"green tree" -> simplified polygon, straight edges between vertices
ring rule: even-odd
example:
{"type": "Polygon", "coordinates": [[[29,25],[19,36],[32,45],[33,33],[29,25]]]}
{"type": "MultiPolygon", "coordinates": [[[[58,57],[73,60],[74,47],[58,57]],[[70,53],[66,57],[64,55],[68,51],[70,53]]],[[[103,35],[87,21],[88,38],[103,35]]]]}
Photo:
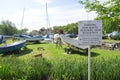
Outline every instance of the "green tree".
{"type": "Polygon", "coordinates": [[[45,35],[45,27],[42,27],[41,29],[40,27],[39,34],[45,35]]]}
{"type": "Polygon", "coordinates": [[[8,21],[2,21],[0,25],[0,34],[7,35],[12,35],[17,33],[17,29],[14,23],[11,22],[7,20],[8,21]]]}
{"type": "Polygon", "coordinates": [[[63,27],[63,31],[66,33],[73,33],[78,34],[78,24],[76,23],[72,23],[70,24],[64,25],[63,27]]]}
{"type": "Polygon", "coordinates": [[[55,26],[53,27],[54,31],[55,34],[56,32],[57,34],[58,30],[63,30],[64,33],[73,33],[78,34],[78,24],[76,23],[70,23],[72,24],[68,24],[63,26],[55,26]]]}
{"type": "Polygon", "coordinates": [[[28,29],[26,28],[22,29],[17,32],[20,34],[27,34],[28,29]]]}
{"type": "Polygon", "coordinates": [[[34,35],[38,35],[39,33],[39,31],[35,30],[33,30],[29,33],[32,37],[34,35]]]}
{"type": "Polygon", "coordinates": [[[85,1],[81,0],[79,2],[84,5],[85,9],[89,12],[91,11],[95,11],[97,14],[98,16],[94,19],[97,20],[102,20],[103,22],[103,32],[108,33],[109,32],[116,31],[120,31],[120,22],[119,24],[120,20],[120,0],[108,0],[102,3],[98,0],[91,0],[93,1],[89,0],[83,0],[85,1]]]}
{"type": "Polygon", "coordinates": [[[58,31],[63,29],[63,26],[54,26],[53,29],[54,33],[58,33],[58,31]]]}

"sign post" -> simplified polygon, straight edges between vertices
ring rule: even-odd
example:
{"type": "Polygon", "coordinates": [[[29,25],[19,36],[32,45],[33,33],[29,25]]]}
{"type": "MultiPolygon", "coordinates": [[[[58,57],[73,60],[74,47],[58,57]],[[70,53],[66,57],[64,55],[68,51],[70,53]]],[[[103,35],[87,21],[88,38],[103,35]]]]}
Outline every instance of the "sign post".
{"type": "Polygon", "coordinates": [[[90,75],[91,69],[90,71],[91,65],[90,67],[91,62],[91,58],[90,60],[91,55],[90,50],[90,46],[88,46],[88,80],[90,80],[90,75]]]}
{"type": "Polygon", "coordinates": [[[78,37],[79,43],[80,45],[84,45],[88,46],[88,80],[90,80],[90,71],[91,73],[90,68],[91,70],[90,66],[91,62],[90,56],[91,58],[90,47],[92,45],[101,45],[102,43],[102,21],[100,20],[97,20],[93,21],[79,21],[78,26],[78,37]]]}

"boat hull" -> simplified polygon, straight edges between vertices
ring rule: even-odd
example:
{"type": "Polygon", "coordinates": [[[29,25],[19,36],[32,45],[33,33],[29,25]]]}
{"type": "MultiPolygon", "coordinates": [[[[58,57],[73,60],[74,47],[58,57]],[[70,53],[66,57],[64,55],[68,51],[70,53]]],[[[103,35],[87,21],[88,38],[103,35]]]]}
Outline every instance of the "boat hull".
{"type": "Polygon", "coordinates": [[[26,41],[27,40],[23,40],[21,41],[15,42],[11,44],[3,46],[0,46],[0,53],[5,53],[17,51],[21,49],[24,45],[26,41]]]}

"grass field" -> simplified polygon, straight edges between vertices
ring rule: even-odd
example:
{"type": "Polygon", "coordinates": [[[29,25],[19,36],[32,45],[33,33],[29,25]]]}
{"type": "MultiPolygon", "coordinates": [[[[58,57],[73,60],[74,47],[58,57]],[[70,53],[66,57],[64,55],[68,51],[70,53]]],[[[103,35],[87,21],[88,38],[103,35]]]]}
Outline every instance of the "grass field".
{"type": "MultiPolygon", "coordinates": [[[[82,53],[78,51],[74,51],[70,54],[64,54],[64,49],[66,46],[61,47],[63,48],[56,48],[55,44],[43,42],[39,43],[41,44],[36,44],[28,43],[27,45],[27,49],[23,49],[21,50],[21,54],[18,54],[0,55],[0,79],[3,80],[44,80],[87,80],[87,53],[82,53]],[[38,54],[42,54],[42,58],[41,56],[33,57],[38,54]],[[45,49],[43,50],[39,50],[37,49],[41,47],[45,49]]],[[[91,51],[91,80],[119,80],[120,78],[120,51],[118,50],[114,51],[112,50],[108,50],[96,48],[92,48],[91,51]]],[[[10,40],[9,42],[11,42],[10,40]]]]}

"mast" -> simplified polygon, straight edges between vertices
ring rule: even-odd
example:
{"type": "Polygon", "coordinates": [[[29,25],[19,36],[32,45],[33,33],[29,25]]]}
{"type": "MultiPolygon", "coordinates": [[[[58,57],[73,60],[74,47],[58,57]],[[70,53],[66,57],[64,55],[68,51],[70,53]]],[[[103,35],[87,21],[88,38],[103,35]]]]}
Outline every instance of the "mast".
{"type": "Polygon", "coordinates": [[[47,0],[46,1],[46,27],[49,28],[50,26],[49,17],[48,13],[48,9],[47,0]]]}
{"type": "Polygon", "coordinates": [[[21,23],[21,30],[23,28],[23,24],[24,16],[25,9],[24,7],[23,11],[21,23]]]}

